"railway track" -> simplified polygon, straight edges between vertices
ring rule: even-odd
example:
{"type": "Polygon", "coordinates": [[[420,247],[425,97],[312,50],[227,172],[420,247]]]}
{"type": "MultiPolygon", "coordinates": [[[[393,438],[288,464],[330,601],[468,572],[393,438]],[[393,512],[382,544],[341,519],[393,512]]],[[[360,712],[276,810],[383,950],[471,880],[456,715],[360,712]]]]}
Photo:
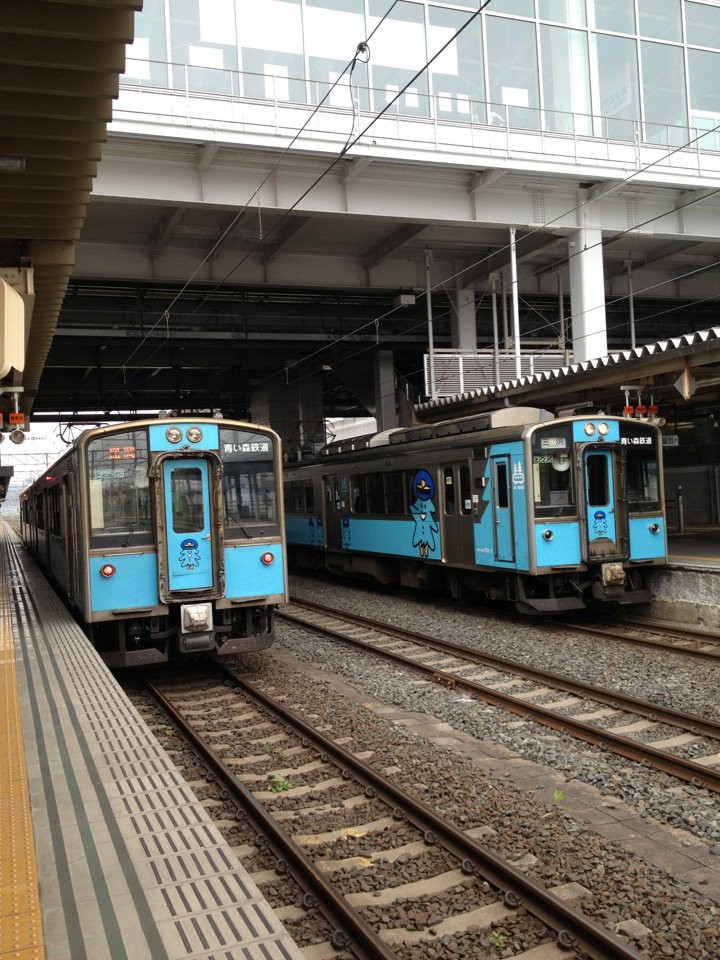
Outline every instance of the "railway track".
{"type": "Polygon", "coordinates": [[[600,624],[574,620],[556,621],[548,621],[548,625],[604,638],[608,638],[670,650],[675,652],[710,660],[720,660],[720,639],[706,632],[686,627],[637,618],[624,618],[616,621],[610,621],[600,624]]]}
{"type": "Polygon", "coordinates": [[[505,931],[527,928],[518,960],[551,960],[587,956],[603,960],[641,960],[645,955],[577,910],[570,902],[583,892],[574,882],[548,891],[482,844],[483,827],[463,831],[369,765],[368,757],[324,733],[252,683],[230,673],[223,685],[213,677],[148,684],[154,698],[183,736],[201,756],[213,786],[221,788],[215,798],[230,824],[247,823],[244,836],[255,836],[240,852],[261,868],[252,873],[259,885],[280,882],[287,901],[275,909],[290,931],[311,929],[315,934],[301,946],[308,960],[350,956],[383,960],[412,955],[414,945],[457,942],[453,956],[482,956],[489,945],[497,955],[507,956],[505,931]],[[413,863],[412,881],[398,882],[398,863],[413,863]],[[359,863],[364,870],[360,887],[349,879],[359,863]],[[317,915],[318,921],[293,928],[309,912],[317,915]],[[317,833],[317,827],[330,821],[333,828],[317,833]]]}
{"type": "Polygon", "coordinates": [[[350,644],[421,673],[429,680],[467,692],[483,700],[629,759],[655,768],[697,786],[720,793],[720,722],[666,708],[609,690],[463,646],[307,601],[295,599],[279,616],[350,644]]]}
{"type": "MultiPolygon", "coordinates": [[[[534,618],[530,621],[535,630],[547,629],[556,635],[558,630],[584,634],[592,636],[662,649],[710,661],[720,660],[720,638],[709,631],[664,621],[625,616],[602,621],[591,614],[584,618],[580,616],[556,620],[543,617],[534,618]]],[[[438,600],[438,609],[445,609],[454,614],[461,610],[477,615],[478,610],[488,610],[493,618],[518,623],[528,623],[528,617],[490,605],[478,600],[468,604],[450,603],[445,600],[438,600]]]]}

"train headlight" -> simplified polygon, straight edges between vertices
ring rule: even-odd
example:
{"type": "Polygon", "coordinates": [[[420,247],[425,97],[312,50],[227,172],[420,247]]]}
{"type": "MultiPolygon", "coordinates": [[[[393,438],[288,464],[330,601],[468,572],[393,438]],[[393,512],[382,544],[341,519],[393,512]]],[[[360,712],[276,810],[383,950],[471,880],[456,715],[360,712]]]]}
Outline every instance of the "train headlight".
{"type": "Polygon", "coordinates": [[[609,425],[603,422],[598,425],[598,433],[603,436],[607,435],[609,431],[609,425]]]}
{"type": "Polygon", "coordinates": [[[654,522],[649,527],[650,532],[653,534],[658,534],[660,531],[660,526],[658,523],[654,522]]]}
{"type": "Polygon", "coordinates": [[[169,427],[166,432],[166,439],[171,443],[175,444],[181,441],[182,437],[182,432],[179,428],[175,427],[169,427]]]}
{"type": "Polygon", "coordinates": [[[187,430],[186,435],[188,440],[194,443],[197,443],[201,441],[203,436],[202,431],[197,427],[191,427],[187,430]]]}
{"type": "Polygon", "coordinates": [[[550,542],[554,537],[554,535],[552,531],[548,529],[546,529],[545,531],[544,529],[542,536],[545,541],[550,542]]]}
{"type": "Polygon", "coordinates": [[[586,435],[591,436],[595,433],[595,425],[592,423],[586,423],[584,427],[584,431],[586,435]]]}
{"type": "Polygon", "coordinates": [[[274,553],[267,551],[262,554],[260,559],[263,564],[267,566],[271,565],[274,561],[274,553]]]}
{"type": "Polygon", "coordinates": [[[112,577],[116,571],[116,569],[113,565],[108,563],[103,565],[100,569],[100,572],[103,577],[108,578],[112,577]]]}

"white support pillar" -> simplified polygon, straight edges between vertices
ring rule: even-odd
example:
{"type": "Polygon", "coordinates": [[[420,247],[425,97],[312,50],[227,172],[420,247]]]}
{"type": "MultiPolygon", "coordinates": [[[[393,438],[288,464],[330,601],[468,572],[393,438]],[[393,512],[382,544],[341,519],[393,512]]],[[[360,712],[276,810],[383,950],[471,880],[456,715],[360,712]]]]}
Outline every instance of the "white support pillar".
{"type": "Polygon", "coordinates": [[[574,363],[607,356],[607,338],[602,243],[601,230],[582,227],[568,239],[573,351],[574,363]]]}
{"type": "Polygon", "coordinates": [[[451,347],[466,353],[474,353],[477,349],[477,336],[475,306],[475,291],[471,289],[459,289],[449,293],[452,308],[451,319],[451,347]]]}

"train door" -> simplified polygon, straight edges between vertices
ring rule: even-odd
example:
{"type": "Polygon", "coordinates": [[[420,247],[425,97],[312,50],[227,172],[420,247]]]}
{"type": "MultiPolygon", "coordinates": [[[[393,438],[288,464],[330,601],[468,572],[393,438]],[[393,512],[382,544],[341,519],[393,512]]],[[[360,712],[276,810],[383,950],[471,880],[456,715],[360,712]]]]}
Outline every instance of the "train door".
{"type": "Polygon", "coordinates": [[[342,501],[340,483],[340,478],[336,475],[329,475],[322,478],[326,548],[330,550],[340,550],[342,543],[342,533],[341,529],[342,519],[342,501]]]}
{"type": "Polygon", "coordinates": [[[79,603],[80,599],[79,585],[80,581],[79,570],[79,558],[81,554],[79,547],[79,535],[80,515],[76,507],[74,491],[74,479],[72,475],[65,475],[63,483],[64,507],[64,515],[62,520],[66,551],[66,560],[65,567],[68,572],[67,593],[72,600],[79,603]]]}
{"type": "Polygon", "coordinates": [[[443,540],[443,557],[451,562],[469,565],[473,563],[474,553],[473,507],[471,487],[470,468],[468,462],[443,466],[441,472],[443,492],[442,508],[443,516],[441,525],[443,540]]]}
{"type": "Polygon", "coordinates": [[[586,510],[587,556],[588,561],[622,557],[623,553],[623,520],[618,508],[616,493],[615,455],[612,449],[600,449],[591,446],[583,451],[583,460],[586,510]]]}
{"type": "Polygon", "coordinates": [[[491,457],[492,506],[493,510],[495,561],[512,563],[515,559],[512,508],[510,482],[510,455],[498,455],[491,457]]]}
{"type": "Polygon", "coordinates": [[[214,587],[213,553],[208,462],[201,459],[168,459],[163,462],[163,483],[165,514],[168,589],[172,591],[183,590],[205,590],[214,587]]]}

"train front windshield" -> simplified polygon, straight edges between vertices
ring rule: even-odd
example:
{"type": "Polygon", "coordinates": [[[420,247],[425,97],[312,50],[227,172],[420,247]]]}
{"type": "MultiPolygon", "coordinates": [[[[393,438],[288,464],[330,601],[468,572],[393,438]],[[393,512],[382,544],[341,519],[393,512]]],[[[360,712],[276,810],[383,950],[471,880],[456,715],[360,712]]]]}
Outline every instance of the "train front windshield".
{"type": "Polygon", "coordinates": [[[248,537],[247,525],[263,524],[263,533],[275,532],[278,522],[276,473],[275,468],[275,446],[272,436],[233,428],[220,428],[220,455],[223,466],[223,505],[225,530],[231,534],[236,531],[248,537]]]}
{"type": "Polygon", "coordinates": [[[577,511],[573,479],[572,460],[572,440],[571,427],[567,425],[534,431],[532,439],[532,459],[535,512],[537,517],[574,516],[577,511]]]}
{"type": "Polygon", "coordinates": [[[89,442],[87,452],[90,500],[91,542],[92,546],[105,546],[132,535],[134,545],[152,540],[148,471],[148,447],[146,430],[140,429],[101,436],[89,442]]]}
{"type": "Polygon", "coordinates": [[[629,512],[652,512],[660,509],[660,490],[658,436],[656,431],[643,424],[630,422],[620,422],[620,442],[625,461],[625,490],[629,512]]]}

